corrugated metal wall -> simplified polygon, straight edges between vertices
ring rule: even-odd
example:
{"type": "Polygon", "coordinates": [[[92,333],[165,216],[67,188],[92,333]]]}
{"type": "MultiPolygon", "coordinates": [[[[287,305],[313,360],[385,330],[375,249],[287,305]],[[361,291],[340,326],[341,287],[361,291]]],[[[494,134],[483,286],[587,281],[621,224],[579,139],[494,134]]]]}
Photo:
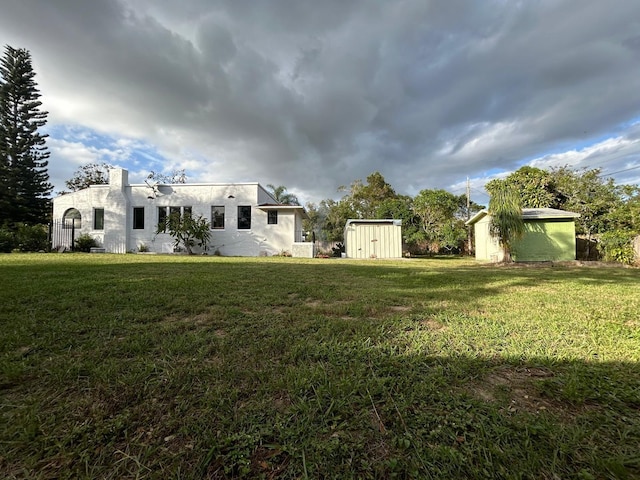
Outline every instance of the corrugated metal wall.
{"type": "Polygon", "coordinates": [[[387,223],[349,223],[345,230],[345,249],[347,258],[402,258],[402,245],[401,226],[387,223]]]}

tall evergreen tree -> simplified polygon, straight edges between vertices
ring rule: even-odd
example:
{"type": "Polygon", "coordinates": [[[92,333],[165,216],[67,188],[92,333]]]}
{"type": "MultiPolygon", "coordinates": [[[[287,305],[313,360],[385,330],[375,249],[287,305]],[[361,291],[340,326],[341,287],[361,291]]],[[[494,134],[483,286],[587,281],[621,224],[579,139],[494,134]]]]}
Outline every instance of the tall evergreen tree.
{"type": "Polygon", "coordinates": [[[52,190],[47,169],[49,153],[45,143],[46,135],[40,133],[39,129],[45,125],[48,112],[39,110],[42,104],[39,100],[40,94],[34,79],[35,75],[29,51],[6,46],[4,55],[0,60],[0,185],[0,224],[39,223],[46,221],[49,208],[48,196],[52,190]]]}

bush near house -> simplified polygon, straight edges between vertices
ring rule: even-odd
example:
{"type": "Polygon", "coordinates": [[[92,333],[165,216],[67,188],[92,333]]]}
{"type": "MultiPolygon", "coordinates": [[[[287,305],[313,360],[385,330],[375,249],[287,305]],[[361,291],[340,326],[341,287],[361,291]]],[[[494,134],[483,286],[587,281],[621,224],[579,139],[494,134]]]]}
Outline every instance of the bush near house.
{"type": "Polygon", "coordinates": [[[75,247],[74,245],[75,250],[82,252],[86,252],[86,253],[90,252],[91,248],[100,246],[96,239],[87,233],[86,233],[79,236],[75,241],[75,247]]]}

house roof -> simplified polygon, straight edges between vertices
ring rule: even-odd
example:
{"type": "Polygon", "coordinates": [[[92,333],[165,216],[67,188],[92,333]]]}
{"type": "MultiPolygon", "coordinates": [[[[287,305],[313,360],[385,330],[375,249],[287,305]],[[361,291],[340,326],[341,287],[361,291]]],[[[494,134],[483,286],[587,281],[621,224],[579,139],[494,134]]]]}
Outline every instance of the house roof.
{"type": "MultiPolygon", "coordinates": [[[[577,218],[581,215],[577,213],[558,209],[548,208],[524,208],[522,211],[522,216],[524,220],[556,219],[564,219],[577,218]]],[[[485,209],[479,212],[466,222],[465,225],[473,225],[486,216],[489,215],[488,211],[485,209]]]]}
{"type": "Polygon", "coordinates": [[[258,204],[257,208],[264,210],[300,210],[303,219],[310,219],[306,211],[303,206],[297,205],[290,205],[271,203],[258,204]]]}

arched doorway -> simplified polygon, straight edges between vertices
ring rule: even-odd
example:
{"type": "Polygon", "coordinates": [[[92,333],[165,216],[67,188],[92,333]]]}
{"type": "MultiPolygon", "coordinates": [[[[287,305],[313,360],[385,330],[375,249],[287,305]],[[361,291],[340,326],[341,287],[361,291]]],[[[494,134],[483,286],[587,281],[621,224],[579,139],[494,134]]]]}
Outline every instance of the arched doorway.
{"type": "Polygon", "coordinates": [[[81,228],[82,224],[82,218],[80,213],[76,208],[71,208],[66,210],[63,216],[63,229],[77,229],[81,228]]]}

